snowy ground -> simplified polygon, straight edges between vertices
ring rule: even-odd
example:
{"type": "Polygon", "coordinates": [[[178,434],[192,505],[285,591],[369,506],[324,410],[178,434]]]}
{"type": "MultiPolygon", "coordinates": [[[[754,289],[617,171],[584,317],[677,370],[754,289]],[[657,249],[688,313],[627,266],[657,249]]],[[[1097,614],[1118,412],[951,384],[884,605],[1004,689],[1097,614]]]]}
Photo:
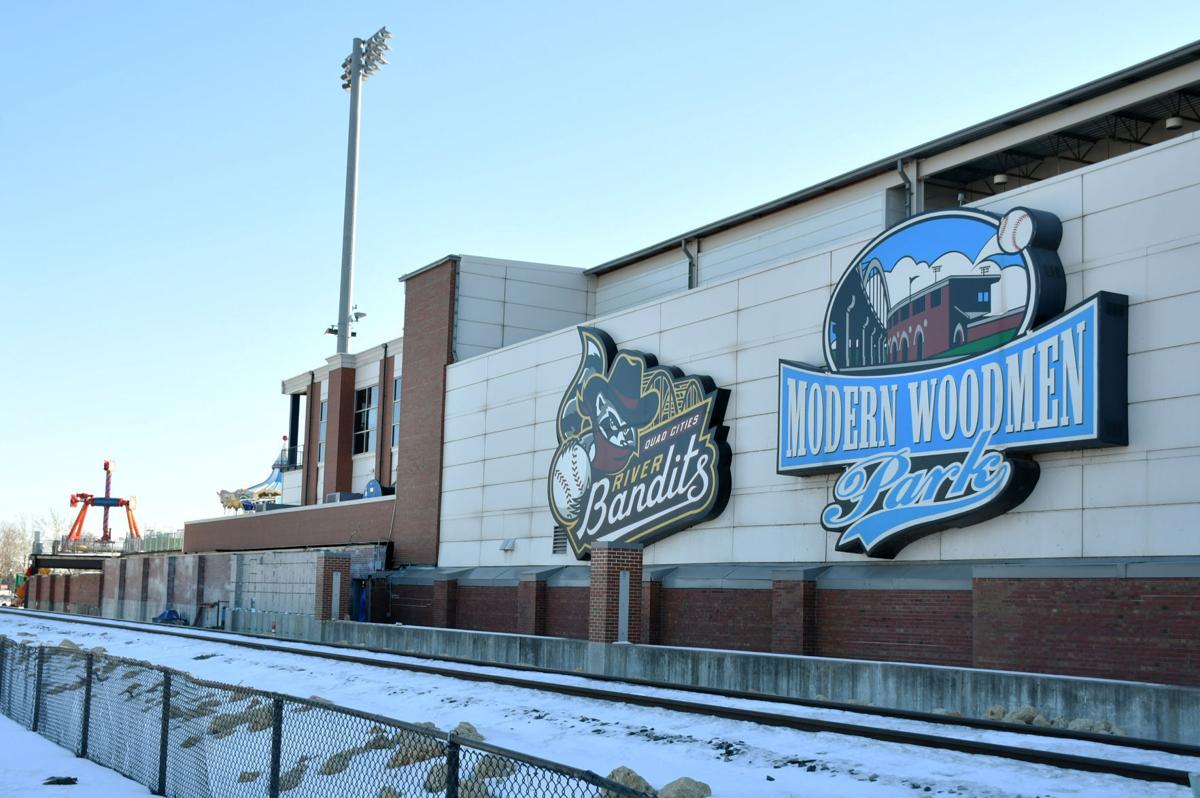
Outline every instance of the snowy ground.
{"type": "MultiPolygon", "coordinates": [[[[296,643],[297,654],[256,651],[207,640],[175,639],[116,628],[103,628],[10,613],[0,613],[0,633],[16,639],[57,643],[65,637],[84,647],[103,645],[111,654],[153,661],[209,679],[305,696],[318,695],[333,702],[409,721],[431,721],[446,729],[464,720],[473,723],[492,743],[606,774],[617,765],[628,765],[658,787],[682,774],[709,783],[715,796],[883,796],[952,795],[997,798],[1004,796],[1190,796],[1188,788],[1057,769],[1042,766],[823,733],[810,733],[517,688],[317,659],[303,653],[322,647],[296,643]]],[[[1010,733],[955,729],[956,735],[1195,771],[1200,769],[1200,759],[1010,733]]],[[[947,734],[937,725],[731,699],[645,688],[618,688],[753,708],[947,734]]],[[[549,681],[574,681],[578,677],[546,676],[549,681]]],[[[381,654],[380,659],[423,661],[381,654]]],[[[499,668],[469,668],[473,670],[504,671],[499,668]]]]}
{"type": "Polygon", "coordinates": [[[124,798],[150,795],[146,788],[108,769],[78,757],[0,714],[0,781],[6,794],[26,796],[59,796],[63,798],[124,798]],[[77,785],[43,785],[44,779],[55,776],[76,777],[77,785]]]}

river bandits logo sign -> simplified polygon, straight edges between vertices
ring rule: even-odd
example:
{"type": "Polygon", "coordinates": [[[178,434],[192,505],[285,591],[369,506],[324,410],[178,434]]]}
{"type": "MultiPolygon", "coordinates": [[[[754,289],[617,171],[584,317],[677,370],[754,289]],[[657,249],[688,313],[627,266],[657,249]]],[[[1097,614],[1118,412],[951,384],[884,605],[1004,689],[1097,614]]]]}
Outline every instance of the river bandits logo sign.
{"type": "Polygon", "coordinates": [[[617,351],[611,338],[598,328],[579,327],[582,350],[581,362],[560,404],[557,420],[557,446],[548,476],[548,497],[553,518],[566,532],[577,559],[589,556],[593,542],[606,541],[649,544],[722,513],[728,500],[730,485],[727,428],[722,424],[729,391],[717,388],[708,376],[684,375],[678,368],[659,366],[654,356],[628,350],[617,351]]]}
{"type": "Polygon", "coordinates": [[[836,286],[825,316],[823,342],[826,369],[780,360],[778,473],[802,475],[841,471],[820,520],[825,529],[840,534],[837,550],[890,558],[916,539],[939,530],[981,522],[1015,507],[1031,493],[1040,471],[1030,452],[1127,444],[1126,371],[1127,297],[1101,291],[1064,314],[1066,282],[1057,251],[1063,229],[1059,220],[1049,213],[1017,207],[1003,216],[962,208],[913,216],[876,237],[854,259],[836,286]]]}

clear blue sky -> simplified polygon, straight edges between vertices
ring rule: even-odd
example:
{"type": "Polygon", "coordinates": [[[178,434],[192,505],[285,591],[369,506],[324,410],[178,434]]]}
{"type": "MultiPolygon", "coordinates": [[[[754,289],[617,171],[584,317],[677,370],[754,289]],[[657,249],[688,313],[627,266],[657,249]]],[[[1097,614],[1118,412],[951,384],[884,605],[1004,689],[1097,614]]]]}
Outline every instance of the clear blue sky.
{"type": "Polygon", "coordinates": [[[336,316],[348,98],[337,81],[351,39],[387,25],[395,34],[391,64],[367,84],[364,99],[356,301],[368,313],[357,338],[366,346],[401,334],[403,293],[395,277],[451,251],[587,267],[1185,44],[1200,31],[1200,3],[977,3],[474,3],[6,2],[0,40],[4,90],[0,102],[0,306],[10,329],[1,348],[6,383],[0,394],[0,517],[63,512],[69,492],[102,490],[101,460],[116,460],[116,493],[138,495],[143,526],[174,528],[187,519],[220,514],[215,492],[265,478],[287,424],[280,380],[321,364],[335,343],[321,332],[336,316]]]}

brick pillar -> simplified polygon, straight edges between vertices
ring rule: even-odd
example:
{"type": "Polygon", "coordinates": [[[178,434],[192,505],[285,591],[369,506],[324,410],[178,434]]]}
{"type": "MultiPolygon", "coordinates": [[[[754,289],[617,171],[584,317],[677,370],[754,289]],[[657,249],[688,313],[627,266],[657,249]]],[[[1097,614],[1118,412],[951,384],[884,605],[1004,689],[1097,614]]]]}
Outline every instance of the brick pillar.
{"type": "Polygon", "coordinates": [[[144,621],[148,620],[148,600],[150,569],[150,558],[140,557],[141,575],[140,598],[139,620],[144,621]]]}
{"type": "Polygon", "coordinates": [[[316,596],[314,614],[317,620],[342,620],[348,617],[350,598],[350,569],[351,559],[348,555],[325,553],[318,557],[316,567],[316,596]],[[333,617],[333,590],[335,573],[339,573],[341,578],[339,608],[337,617],[333,617]]]}
{"type": "Polygon", "coordinates": [[[379,404],[377,414],[378,423],[376,447],[376,458],[377,468],[375,477],[384,487],[393,485],[393,468],[391,438],[393,420],[392,415],[394,396],[395,357],[390,355],[381,359],[378,393],[379,404]]]}
{"type": "Polygon", "coordinates": [[[126,598],[127,585],[126,580],[128,560],[122,556],[119,562],[118,580],[117,589],[117,608],[115,612],[114,617],[119,619],[123,618],[124,608],[124,602],[126,598]]]}
{"type": "Polygon", "coordinates": [[[614,642],[618,639],[619,619],[619,588],[621,571],[628,572],[629,578],[628,638],[630,643],[640,643],[642,639],[642,593],[643,550],[641,545],[601,541],[593,545],[591,552],[588,639],[593,642],[614,642]]]}
{"type": "Polygon", "coordinates": [[[205,602],[204,590],[205,578],[205,566],[207,557],[199,553],[196,557],[195,577],[196,581],[195,588],[195,599],[198,610],[205,602]]]}
{"type": "Polygon", "coordinates": [[[658,644],[661,640],[663,594],[662,578],[670,569],[664,570],[660,569],[657,573],[646,577],[642,584],[642,643],[658,644]]]}
{"type": "Polygon", "coordinates": [[[72,576],[69,574],[64,574],[62,578],[63,582],[61,606],[59,608],[59,612],[70,612],[71,588],[72,576]]]}
{"type": "Polygon", "coordinates": [[[166,605],[165,609],[175,609],[175,583],[177,562],[175,556],[169,556],[167,559],[167,566],[165,599],[166,605]]]}
{"type": "Polygon", "coordinates": [[[525,574],[520,577],[517,600],[518,622],[517,633],[533,635],[546,635],[546,622],[548,587],[544,579],[539,579],[540,574],[525,574]]]}
{"type": "Polygon", "coordinates": [[[352,483],[352,441],[355,382],[355,369],[348,364],[353,362],[350,355],[335,355],[329,359],[326,434],[324,461],[324,475],[321,497],[336,492],[350,492],[352,483]]]}
{"type": "Polygon", "coordinates": [[[303,444],[303,451],[301,501],[302,505],[313,505],[320,502],[320,486],[318,482],[318,457],[320,398],[321,382],[312,381],[306,392],[307,401],[306,418],[306,426],[303,444]]]}
{"type": "Polygon", "coordinates": [[[453,579],[434,580],[431,609],[432,625],[436,627],[449,628],[456,628],[456,603],[457,581],[453,579]]]}
{"type": "Polygon", "coordinates": [[[399,366],[401,377],[400,438],[397,451],[395,528],[393,534],[395,557],[399,562],[435,564],[438,558],[444,421],[445,378],[446,366],[454,360],[453,352],[457,258],[453,256],[403,278],[405,287],[404,334],[399,366]]]}
{"type": "Polygon", "coordinates": [[[817,593],[815,579],[806,576],[789,574],[772,580],[772,625],[771,652],[811,655],[816,654],[816,601],[817,593]]]}

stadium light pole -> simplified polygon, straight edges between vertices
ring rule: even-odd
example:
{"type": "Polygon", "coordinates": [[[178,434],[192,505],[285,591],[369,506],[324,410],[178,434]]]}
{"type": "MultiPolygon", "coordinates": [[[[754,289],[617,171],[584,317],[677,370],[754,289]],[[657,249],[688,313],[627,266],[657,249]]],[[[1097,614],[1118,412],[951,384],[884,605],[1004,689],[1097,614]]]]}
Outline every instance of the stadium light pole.
{"type": "Polygon", "coordinates": [[[352,321],[356,321],[366,314],[353,312],[352,293],[356,216],[359,130],[362,82],[378,72],[381,66],[387,64],[383,54],[391,49],[386,42],[392,36],[384,26],[367,40],[354,38],[351,54],[342,62],[342,88],[350,92],[350,106],[341,271],[338,316],[336,327],[326,332],[336,332],[337,340],[336,350],[338,354],[348,353],[352,321]]]}

